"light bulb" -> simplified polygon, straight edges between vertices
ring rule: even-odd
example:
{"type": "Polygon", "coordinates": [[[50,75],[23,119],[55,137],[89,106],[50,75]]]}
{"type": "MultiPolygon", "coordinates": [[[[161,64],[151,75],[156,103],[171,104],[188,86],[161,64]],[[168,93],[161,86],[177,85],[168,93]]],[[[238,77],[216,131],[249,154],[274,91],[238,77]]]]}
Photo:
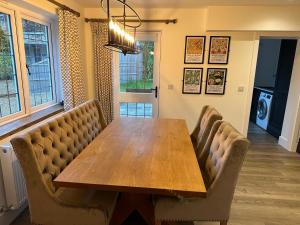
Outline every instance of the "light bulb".
{"type": "Polygon", "coordinates": [[[109,27],[111,30],[115,30],[115,28],[116,24],[111,20],[109,23],[109,27]]]}
{"type": "Polygon", "coordinates": [[[120,33],[123,38],[125,35],[125,33],[123,29],[120,29],[120,33]]]}
{"type": "Polygon", "coordinates": [[[128,46],[132,47],[134,44],[135,40],[133,36],[128,32],[120,26],[118,25],[120,24],[116,23],[112,20],[110,20],[109,25],[109,29],[113,31],[115,34],[117,39],[116,41],[122,42],[122,40],[126,42],[124,44],[130,45],[128,46]]]}

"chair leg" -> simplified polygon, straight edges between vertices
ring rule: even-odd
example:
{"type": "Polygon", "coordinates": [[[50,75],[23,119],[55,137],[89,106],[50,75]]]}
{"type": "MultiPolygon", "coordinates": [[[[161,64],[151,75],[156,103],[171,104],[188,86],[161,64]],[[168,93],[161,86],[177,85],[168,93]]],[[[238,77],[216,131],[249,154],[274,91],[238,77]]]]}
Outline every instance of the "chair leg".
{"type": "Polygon", "coordinates": [[[229,221],[225,220],[224,221],[220,221],[220,225],[227,225],[227,222],[229,221]]]}

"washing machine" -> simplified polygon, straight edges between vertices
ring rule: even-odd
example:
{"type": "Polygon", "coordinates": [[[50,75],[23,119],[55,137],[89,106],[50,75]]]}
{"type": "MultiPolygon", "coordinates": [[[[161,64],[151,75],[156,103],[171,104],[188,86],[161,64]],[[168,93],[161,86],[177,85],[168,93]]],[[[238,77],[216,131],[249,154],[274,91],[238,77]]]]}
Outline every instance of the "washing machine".
{"type": "Polygon", "coordinates": [[[265,130],[267,129],[269,121],[270,115],[271,106],[273,97],[273,95],[269,93],[263,92],[261,92],[258,103],[257,112],[256,123],[257,125],[265,130]]]}

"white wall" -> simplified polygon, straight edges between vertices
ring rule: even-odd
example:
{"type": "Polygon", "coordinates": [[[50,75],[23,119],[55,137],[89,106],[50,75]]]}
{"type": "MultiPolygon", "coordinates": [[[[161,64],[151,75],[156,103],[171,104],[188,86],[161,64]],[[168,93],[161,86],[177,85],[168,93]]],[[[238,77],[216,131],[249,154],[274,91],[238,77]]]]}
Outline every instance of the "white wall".
{"type": "Polygon", "coordinates": [[[207,30],[220,30],[243,31],[299,31],[300,25],[300,6],[293,6],[209,6],[208,9],[207,26],[207,30]]]}
{"type": "MultiPolygon", "coordinates": [[[[258,34],[256,31],[272,30],[271,34],[278,37],[284,36],[287,34],[281,31],[292,30],[296,30],[300,31],[300,26],[299,7],[262,7],[247,7],[206,7],[194,9],[137,9],[142,18],[161,19],[178,19],[178,24],[144,24],[141,30],[150,30],[161,31],[161,50],[159,110],[160,117],[171,118],[182,118],[187,120],[188,126],[191,132],[195,124],[201,109],[206,104],[210,104],[214,106],[224,115],[224,119],[229,121],[239,130],[245,134],[247,134],[248,125],[254,82],[259,36],[264,37],[265,33],[258,34]],[[207,65],[208,48],[210,35],[228,35],[232,36],[231,47],[228,66],[212,65],[207,65]],[[183,64],[184,56],[185,35],[207,35],[205,58],[205,64],[201,65],[187,65],[183,64]],[[225,96],[204,95],[206,75],[206,69],[209,67],[228,67],[228,75],[225,96]],[[182,84],[183,67],[204,67],[204,74],[201,95],[185,95],[181,94],[182,84]],[[173,90],[168,89],[169,84],[174,86],[173,90]],[[245,89],[241,92],[238,92],[238,87],[245,89]]],[[[94,98],[93,58],[92,39],[89,23],[85,23],[86,46],[86,58],[89,93],[89,98],[94,98]]],[[[85,8],[85,16],[89,18],[106,18],[100,9],[85,8]]],[[[288,102],[287,115],[294,117],[297,110],[288,102]]],[[[298,79],[300,72],[295,71],[293,74],[294,79],[298,79]]],[[[289,133],[283,131],[283,136],[290,140],[289,133]]],[[[292,87],[293,96],[299,96],[298,92],[292,87]]],[[[294,102],[295,98],[289,97],[289,102],[294,102]]],[[[299,83],[294,82],[294,86],[299,86],[299,83]]],[[[113,9],[114,12],[120,9],[113,9]]],[[[295,34],[290,32],[288,35],[295,34]]],[[[286,120],[290,121],[288,116],[286,120]]]]}
{"type": "Polygon", "coordinates": [[[258,59],[257,63],[255,81],[255,86],[262,87],[275,87],[275,83],[279,56],[281,44],[281,39],[262,39],[260,40],[259,49],[258,59]]]}

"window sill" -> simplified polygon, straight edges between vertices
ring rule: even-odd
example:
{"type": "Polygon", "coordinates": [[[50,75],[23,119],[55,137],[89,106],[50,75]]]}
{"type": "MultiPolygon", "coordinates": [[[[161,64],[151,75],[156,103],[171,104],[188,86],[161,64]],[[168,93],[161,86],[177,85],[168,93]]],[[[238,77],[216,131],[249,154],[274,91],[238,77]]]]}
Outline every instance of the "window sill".
{"type": "Polygon", "coordinates": [[[63,106],[62,106],[58,104],[42,110],[34,113],[28,116],[15,120],[4,125],[0,126],[0,141],[18,132],[23,130],[52,116],[59,113],[64,111],[63,106]]]}

